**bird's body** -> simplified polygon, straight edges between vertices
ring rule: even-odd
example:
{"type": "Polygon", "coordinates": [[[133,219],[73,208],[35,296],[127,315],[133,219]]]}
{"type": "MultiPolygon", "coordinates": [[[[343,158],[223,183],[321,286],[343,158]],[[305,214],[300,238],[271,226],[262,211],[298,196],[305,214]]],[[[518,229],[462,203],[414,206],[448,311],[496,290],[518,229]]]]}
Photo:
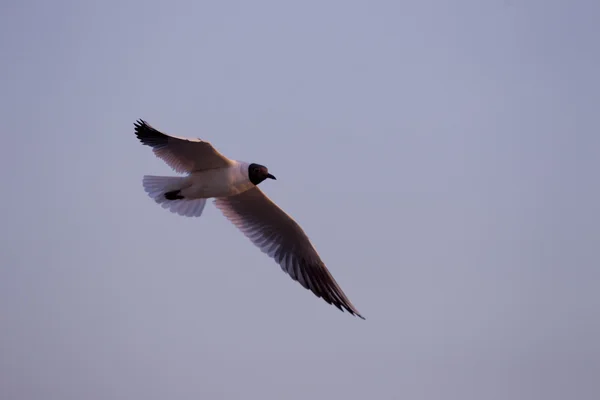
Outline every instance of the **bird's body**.
{"type": "Polygon", "coordinates": [[[135,133],[142,143],[153,148],[155,155],[163,160],[176,171],[188,174],[182,177],[156,176],[145,175],[143,179],[143,186],[150,197],[164,208],[183,216],[198,217],[202,215],[207,200],[213,197],[215,206],[258,247],[277,262],[285,273],[315,294],[340,309],[364,319],[353,306],[327,269],[307,236],[298,224],[266,196],[257,186],[266,179],[275,179],[263,165],[229,159],[218,152],[210,143],[197,139],[188,139],[167,135],[153,128],[141,119],[135,123],[135,133]]]}
{"type": "Polygon", "coordinates": [[[181,183],[185,186],[181,190],[181,195],[187,198],[194,199],[201,198],[205,199],[222,197],[226,197],[242,193],[254,186],[250,181],[247,172],[249,164],[244,162],[233,161],[232,165],[225,167],[201,171],[197,171],[190,173],[186,180],[181,183]]]}

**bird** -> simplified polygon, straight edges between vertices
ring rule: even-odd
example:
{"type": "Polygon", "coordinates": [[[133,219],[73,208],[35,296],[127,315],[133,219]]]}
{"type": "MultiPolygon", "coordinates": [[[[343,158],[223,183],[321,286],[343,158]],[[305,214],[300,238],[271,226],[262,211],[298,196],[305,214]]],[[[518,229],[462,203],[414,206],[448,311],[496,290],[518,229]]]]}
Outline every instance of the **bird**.
{"type": "Polygon", "coordinates": [[[208,199],[212,199],[217,209],[257,247],[271,258],[295,281],[318,297],[342,311],[365,320],[345,294],[324,263],[307,235],[297,222],[261,191],[258,185],[268,179],[277,180],[263,164],[230,159],[223,155],[208,141],[170,135],[159,131],[142,119],[134,121],[135,134],[142,144],[151,147],[155,156],[161,159],[176,172],[187,176],[164,176],[144,175],[142,181],[143,188],[149,197],[170,212],[187,217],[201,217],[208,199]]]}

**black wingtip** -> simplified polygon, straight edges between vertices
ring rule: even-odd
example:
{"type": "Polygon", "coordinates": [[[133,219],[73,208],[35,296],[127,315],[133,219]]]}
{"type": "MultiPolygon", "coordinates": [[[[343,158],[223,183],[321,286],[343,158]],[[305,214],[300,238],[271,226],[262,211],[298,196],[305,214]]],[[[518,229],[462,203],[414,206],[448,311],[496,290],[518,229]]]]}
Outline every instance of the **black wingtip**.
{"type": "Polygon", "coordinates": [[[143,119],[138,119],[134,124],[135,130],[135,134],[142,144],[150,146],[154,148],[159,148],[167,144],[168,140],[168,136],[164,135],[163,133],[158,131],[150,125],[143,119]]]}
{"type": "Polygon", "coordinates": [[[360,314],[360,313],[355,310],[348,308],[345,306],[344,305],[345,311],[346,311],[350,314],[363,320],[365,320],[367,319],[360,314]]]}
{"type": "Polygon", "coordinates": [[[146,121],[142,119],[139,119],[134,122],[134,125],[135,131],[138,136],[144,132],[145,130],[149,130],[153,129],[146,121]]]}

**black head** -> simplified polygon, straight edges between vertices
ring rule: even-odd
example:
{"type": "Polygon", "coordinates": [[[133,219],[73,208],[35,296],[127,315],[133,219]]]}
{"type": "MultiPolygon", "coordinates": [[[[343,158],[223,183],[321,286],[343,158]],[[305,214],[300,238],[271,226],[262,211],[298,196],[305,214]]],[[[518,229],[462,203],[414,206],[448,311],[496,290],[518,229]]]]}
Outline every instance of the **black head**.
{"type": "Polygon", "coordinates": [[[277,179],[269,173],[267,167],[255,163],[251,163],[248,168],[249,179],[254,185],[258,185],[263,181],[268,178],[275,180],[277,179]]]}

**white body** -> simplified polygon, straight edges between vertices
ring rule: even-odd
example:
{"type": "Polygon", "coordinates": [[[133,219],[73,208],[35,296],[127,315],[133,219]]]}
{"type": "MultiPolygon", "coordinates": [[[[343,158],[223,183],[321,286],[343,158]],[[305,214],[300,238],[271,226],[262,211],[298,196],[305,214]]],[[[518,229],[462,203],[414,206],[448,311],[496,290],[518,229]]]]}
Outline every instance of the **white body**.
{"type": "Polygon", "coordinates": [[[203,171],[193,172],[182,181],[181,190],[181,195],[190,199],[196,199],[201,198],[205,199],[222,197],[226,197],[244,192],[254,186],[250,181],[248,175],[248,169],[249,163],[237,161],[233,161],[232,165],[226,168],[212,169],[203,171]]]}
{"type": "Polygon", "coordinates": [[[249,181],[248,171],[249,163],[234,160],[230,160],[229,166],[190,172],[188,176],[183,177],[157,176],[144,175],[143,182],[144,189],[153,200],[164,208],[183,216],[194,217],[200,217],[206,204],[207,199],[232,196],[246,191],[255,186],[249,181]],[[164,193],[178,190],[185,199],[167,200],[164,193]]]}

